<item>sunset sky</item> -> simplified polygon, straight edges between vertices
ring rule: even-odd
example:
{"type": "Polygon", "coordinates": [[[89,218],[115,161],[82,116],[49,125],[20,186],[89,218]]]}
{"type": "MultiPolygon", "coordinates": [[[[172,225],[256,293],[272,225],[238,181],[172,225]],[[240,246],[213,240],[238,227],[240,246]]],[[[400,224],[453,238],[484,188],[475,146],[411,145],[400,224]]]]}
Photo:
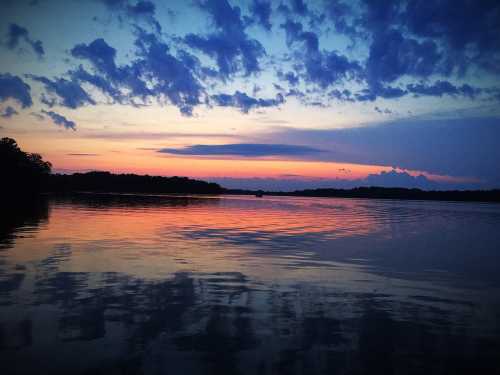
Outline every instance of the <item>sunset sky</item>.
{"type": "Polygon", "coordinates": [[[177,175],[208,179],[229,187],[278,189],[285,190],[309,187],[372,185],[435,188],[500,188],[500,1],[441,0],[377,1],[318,0],[246,1],[205,0],[182,1],[116,0],[0,0],[0,135],[15,138],[23,150],[39,153],[53,164],[53,172],[68,173],[93,170],[172,176],[177,175]]]}

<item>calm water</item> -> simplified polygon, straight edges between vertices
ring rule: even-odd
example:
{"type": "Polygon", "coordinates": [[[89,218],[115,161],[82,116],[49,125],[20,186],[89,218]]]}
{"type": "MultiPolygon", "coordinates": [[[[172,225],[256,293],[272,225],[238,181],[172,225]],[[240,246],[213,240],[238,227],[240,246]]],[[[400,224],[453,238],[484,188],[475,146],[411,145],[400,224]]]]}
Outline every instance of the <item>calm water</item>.
{"type": "Polygon", "coordinates": [[[85,199],[55,200],[2,209],[0,229],[0,365],[2,373],[197,374],[457,374],[500,373],[500,205],[462,203],[341,199],[224,197],[216,198],[118,197],[102,196],[85,199]]]}

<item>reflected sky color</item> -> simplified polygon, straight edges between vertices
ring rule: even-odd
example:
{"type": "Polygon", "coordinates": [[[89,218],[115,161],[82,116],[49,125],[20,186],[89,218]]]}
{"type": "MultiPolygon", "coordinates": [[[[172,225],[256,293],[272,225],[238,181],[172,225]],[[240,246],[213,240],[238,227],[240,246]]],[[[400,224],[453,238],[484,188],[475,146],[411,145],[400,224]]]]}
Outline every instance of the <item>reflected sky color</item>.
{"type": "Polygon", "coordinates": [[[168,370],[192,373],[304,373],[340,372],[344,373],[413,371],[439,375],[444,369],[464,374],[477,369],[491,373],[498,368],[500,295],[500,279],[497,273],[500,209],[494,205],[435,202],[265,197],[199,197],[113,196],[106,194],[54,200],[16,209],[0,223],[0,357],[4,368],[16,368],[23,373],[37,373],[41,368],[56,373],[95,371],[141,372],[149,375],[168,370]]]}

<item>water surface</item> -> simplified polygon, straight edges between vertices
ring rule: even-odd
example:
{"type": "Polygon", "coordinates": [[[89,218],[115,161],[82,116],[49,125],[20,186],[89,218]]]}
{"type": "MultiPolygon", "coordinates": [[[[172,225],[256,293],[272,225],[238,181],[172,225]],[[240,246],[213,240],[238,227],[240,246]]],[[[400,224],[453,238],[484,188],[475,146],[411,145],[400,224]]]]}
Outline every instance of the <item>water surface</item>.
{"type": "Polygon", "coordinates": [[[67,199],[53,199],[4,209],[0,226],[0,364],[11,373],[278,374],[359,374],[364,373],[407,374],[499,373],[500,361],[500,204],[274,197],[143,197],[101,195],[67,199]]]}

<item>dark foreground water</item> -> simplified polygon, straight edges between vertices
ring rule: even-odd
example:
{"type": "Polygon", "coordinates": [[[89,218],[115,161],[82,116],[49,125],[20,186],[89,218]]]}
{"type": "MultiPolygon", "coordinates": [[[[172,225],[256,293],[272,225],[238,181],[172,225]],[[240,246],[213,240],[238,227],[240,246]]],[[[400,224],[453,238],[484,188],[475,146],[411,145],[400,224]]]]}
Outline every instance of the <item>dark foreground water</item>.
{"type": "Polygon", "coordinates": [[[335,199],[252,197],[189,198],[96,196],[88,198],[57,200],[2,208],[0,230],[0,373],[173,374],[500,374],[500,204],[335,199]]]}

